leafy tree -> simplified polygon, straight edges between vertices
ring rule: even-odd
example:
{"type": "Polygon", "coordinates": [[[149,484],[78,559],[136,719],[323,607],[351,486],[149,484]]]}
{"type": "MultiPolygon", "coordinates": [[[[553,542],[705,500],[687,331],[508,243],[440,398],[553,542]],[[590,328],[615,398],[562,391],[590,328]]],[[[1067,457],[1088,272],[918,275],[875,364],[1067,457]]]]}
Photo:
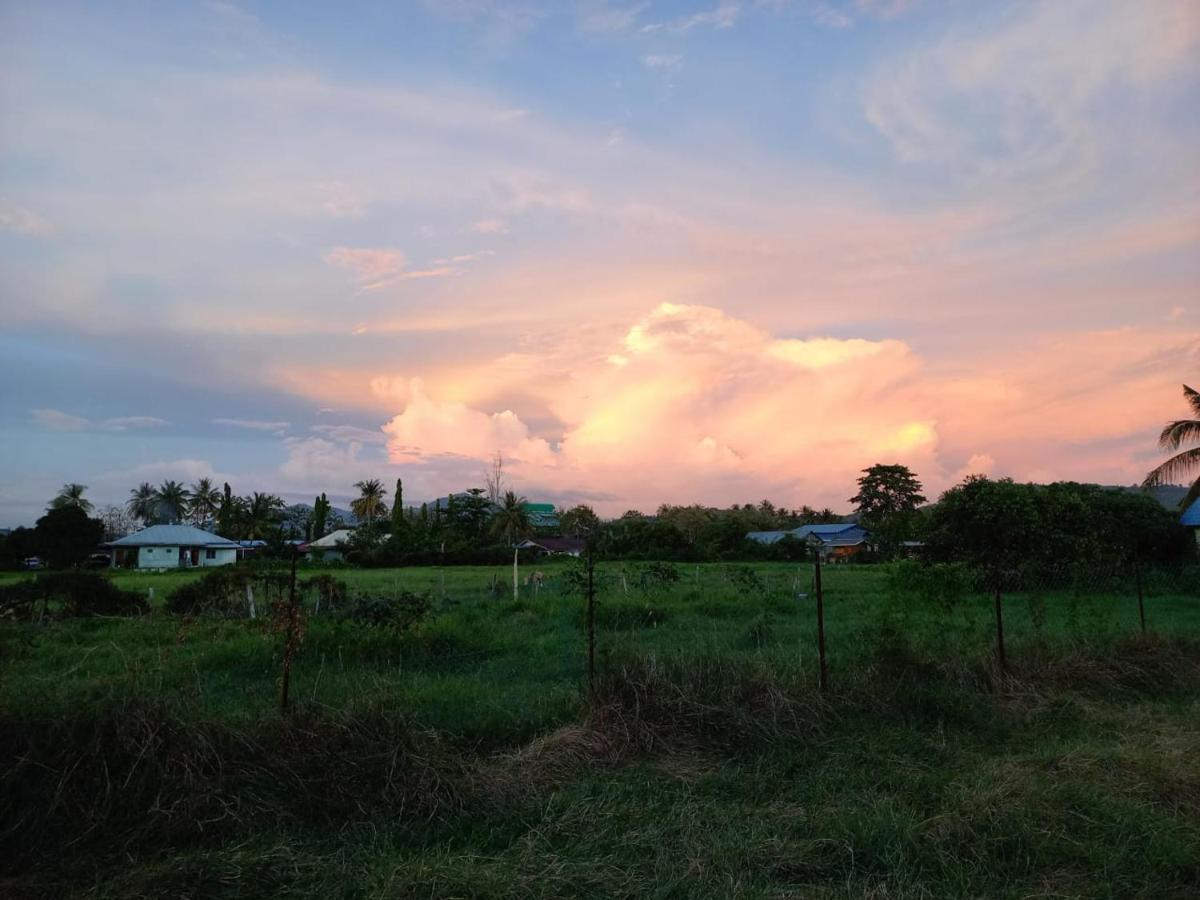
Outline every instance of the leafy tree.
{"type": "Polygon", "coordinates": [[[216,516],[221,504],[222,494],[215,486],[210,478],[205,477],[200,479],[191,487],[188,507],[192,521],[198,525],[204,525],[212,521],[216,516]]]}
{"type": "Polygon", "coordinates": [[[397,478],[395,487],[394,500],[391,513],[391,522],[393,535],[403,531],[405,525],[405,513],[403,505],[403,487],[401,478],[397,478]]]}
{"type": "Polygon", "coordinates": [[[563,533],[573,537],[581,537],[598,531],[600,524],[600,519],[590,506],[583,504],[579,504],[571,508],[558,512],[558,517],[563,533]]]}
{"type": "Polygon", "coordinates": [[[917,508],[927,499],[921,494],[922,485],[910,469],[902,465],[876,464],[863,470],[863,475],[858,479],[859,493],[849,500],[855,504],[863,526],[870,530],[885,553],[893,552],[900,542],[911,537],[917,508]]]}
{"type": "Polygon", "coordinates": [[[66,568],[76,566],[83,562],[103,539],[104,527],[100,520],[91,518],[79,507],[70,506],[51,510],[35,522],[34,541],[39,553],[48,563],[51,568],[66,568]]]}
{"type": "Polygon", "coordinates": [[[56,496],[51,501],[46,509],[61,509],[71,507],[78,508],[86,514],[91,514],[94,505],[83,496],[88,486],[78,483],[67,483],[61,488],[56,496]]]}
{"type": "Polygon", "coordinates": [[[1166,425],[1160,435],[1159,442],[1162,449],[1174,451],[1186,444],[1196,445],[1175,454],[1148,473],[1143,483],[1144,489],[1170,483],[1178,478],[1196,476],[1181,503],[1181,508],[1186,509],[1200,497],[1200,393],[1185,384],[1183,388],[1184,396],[1191,410],[1192,418],[1173,421],[1166,425]]]}
{"type": "Polygon", "coordinates": [[[15,569],[22,568],[24,559],[38,554],[37,547],[34,536],[34,529],[23,527],[14,528],[7,536],[0,536],[0,567],[8,569],[15,569]]]}
{"type": "Polygon", "coordinates": [[[155,491],[154,495],[158,514],[170,523],[176,523],[184,519],[189,508],[190,495],[182,483],[172,480],[165,480],[155,491]]]}
{"type": "Polygon", "coordinates": [[[229,538],[233,537],[236,529],[239,512],[239,498],[234,496],[230,485],[226,481],[223,485],[222,495],[217,512],[217,531],[221,536],[229,538]]]}
{"type": "Polygon", "coordinates": [[[376,515],[387,515],[387,506],[384,500],[387,492],[380,480],[376,479],[369,479],[357,482],[353,485],[360,490],[360,496],[351,503],[351,511],[361,520],[365,519],[369,527],[373,525],[376,515]]]}
{"type": "Polygon", "coordinates": [[[312,540],[317,540],[324,536],[328,533],[327,528],[331,505],[324,492],[319,496],[315,498],[311,522],[312,540]]]}
{"type": "Polygon", "coordinates": [[[130,515],[145,525],[156,524],[159,517],[157,496],[155,488],[149,482],[143,482],[136,488],[131,490],[129,499],[126,504],[126,508],[130,515]]]}

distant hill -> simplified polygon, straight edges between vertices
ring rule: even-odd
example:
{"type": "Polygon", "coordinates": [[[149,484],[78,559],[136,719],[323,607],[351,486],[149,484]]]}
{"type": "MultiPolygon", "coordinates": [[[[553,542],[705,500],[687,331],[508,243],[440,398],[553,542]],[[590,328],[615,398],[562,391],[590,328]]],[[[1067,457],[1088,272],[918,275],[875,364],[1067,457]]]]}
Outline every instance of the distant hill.
{"type": "MultiPolygon", "coordinates": [[[[1173,511],[1178,510],[1181,502],[1188,492],[1189,487],[1181,485],[1164,485],[1146,491],[1157,500],[1166,508],[1173,511]]],[[[1130,486],[1105,486],[1130,492],[1143,492],[1139,484],[1130,486]]]]}
{"type": "MultiPolygon", "coordinates": [[[[292,524],[297,532],[303,533],[305,523],[313,511],[312,504],[298,503],[286,507],[283,512],[283,522],[292,524]]],[[[343,526],[350,527],[356,527],[359,523],[358,519],[350,510],[331,506],[330,515],[330,523],[339,518],[343,526]]]]}

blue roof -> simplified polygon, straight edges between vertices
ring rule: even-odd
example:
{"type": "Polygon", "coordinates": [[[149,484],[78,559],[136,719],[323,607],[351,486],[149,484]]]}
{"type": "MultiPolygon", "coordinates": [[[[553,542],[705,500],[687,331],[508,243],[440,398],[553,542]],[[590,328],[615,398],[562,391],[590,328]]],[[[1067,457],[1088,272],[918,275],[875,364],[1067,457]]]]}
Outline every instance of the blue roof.
{"type": "Polygon", "coordinates": [[[110,546],[126,547],[139,546],[191,546],[214,547],[237,547],[233,541],[189,525],[172,524],[151,526],[112,542],[110,546]]]}
{"type": "Polygon", "coordinates": [[[849,530],[861,527],[853,523],[834,523],[830,524],[813,524],[801,526],[790,533],[799,538],[806,537],[811,534],[819,536],[829,536],[836,535],[849,530]]]}
{"type": "Polygon", "coordinates": [[[1183,525],[1190,526],[1200,527],[1200,499],[1196,499],[1184,512],[1180,520],[1183,525]]]}

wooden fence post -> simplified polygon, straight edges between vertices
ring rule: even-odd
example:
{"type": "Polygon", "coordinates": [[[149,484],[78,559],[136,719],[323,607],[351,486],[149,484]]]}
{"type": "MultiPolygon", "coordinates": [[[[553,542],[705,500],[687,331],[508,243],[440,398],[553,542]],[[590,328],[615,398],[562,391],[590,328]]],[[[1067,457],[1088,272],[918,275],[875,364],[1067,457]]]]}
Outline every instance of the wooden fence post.
{"type": "Polygon", "coordinates": [[[814,550],[814,588],[816,596],[819,668],[819,687],[822,692],[828,692],[828,678],[824,621],[823,588],[822,584],[820,548],[814,550]]]}
{"type": "Polygon", "coordinates": [[[1002,597],[998,576],[994,588],[994,603],[997,634],[997,659],[1001,672],[1007,672],[1006,653],[1002,609],[1002,597]]]}
{"type": "Polygon", "coordinates": [[[290,673],[298,624],[296,584],[297,553],[293,547],[291,565],[283,663],[283,669],[281,683],[281,710],[286,711],[288,707],[289,697],[290,673]]]}
{"type": "Polygon", "coordinates": [[[588,637],[588,681],[589,699],[594,698],[595,682],[595,596],[594,573],[594,554],[589,540],[586,568],[587,579],[586,586],[586,626],[588,637]]]}
{"type": "Polygon", "coordinates": [[[1136,588],[1137,592],[1139,616],[1140,620],[1141,631],[1143,635],[1146,633],[1146,621],[1144,603],[1144,592],[1141,574],[1141,568],[1139,563],[1135,560],[1134,564],[1136,588]]]}

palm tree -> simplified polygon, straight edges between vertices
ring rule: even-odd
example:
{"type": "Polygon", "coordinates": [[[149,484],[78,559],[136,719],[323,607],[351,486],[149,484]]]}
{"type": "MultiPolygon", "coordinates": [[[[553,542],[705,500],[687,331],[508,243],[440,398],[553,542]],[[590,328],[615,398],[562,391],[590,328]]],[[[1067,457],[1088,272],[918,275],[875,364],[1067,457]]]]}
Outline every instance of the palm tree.
{"type": "Polygon", "coordinates": [[[360,489],[360,497],[351,502],[351,510],[360,520],[366,518],[369,528],[372,524],[376,515],[385,515],[388,510],[383,498],[388,494],[381,481],[377,479],[370,479],[354,483],[354,487],[360,489]]]}
{"type": "Polygon", "coordinates": [[[276,526],[280,514],[285,507],[284,501],[276,495],[265,493],[254,492],[251,497],[243,500],[244,517],[244,531],[246,538],[251,540],[262,539],[276,526]]]}
{"type": "Polygon", "coordinates": [[[143,482],[136,488],[131,490],[131,497],[126,506],[127,510],[131,516],[141,521],[144,526],[154,523],[158,517],[158,501],[155,488],[149,482],[143,482]]]}
{"type": "Polygon", "coordinates": [[[518,544],[520,539],[528,535],[532,528],[528,511],[525,507],[526,499],[510,490],[505,492],[500,504],[492,516],[491,527],[494,534],[503,538],[512,544],[514,549],[513,564],[513,591],[514,599],[518,598],[518,544]]]}
{"type": "Polygon", "coordinates": [[[86,514],[91,514],[94,505],[82,496],[88,486],[78,483],[66,483],[60,490],[47,507],[48,510],[68,508],[78,508],[86,514]]]}
{"type": "Polygon", "coordinates": [[[189,503],[189,493],[182,483],[167,479],[155,492],[159,514],[166,518],[172,523],[176,523],[183,519],[188,509],[189,503]]]}
{"type": "Polygon", "coordinates": [[[1146,477],[1142,486],[1146,489],[1173,482],[1177,479],[1191,477],[1192,473],[1198,474],[1181,503],[1181,508],[1186,509],[1200,497],[1200,393],[1185,384],[1183,388],[1184,396],[1191,409],[1193,418],[1177,420],[1167,424],[1160,435],[1159,444],[1165,450],[1178,450],[1185,442],[1197,445],[1177,453],[1155,468],[1146,477]]]}
{"type": "Polygon", "coordinates": [[[222,495],[220,490],[216,488],[210,478],[205,477],[198,480],[190,489],[190,496],[189,510],[192,520],[198,525],[202,525],[211,521],[216,515],[222,500],[222,495]]]}

